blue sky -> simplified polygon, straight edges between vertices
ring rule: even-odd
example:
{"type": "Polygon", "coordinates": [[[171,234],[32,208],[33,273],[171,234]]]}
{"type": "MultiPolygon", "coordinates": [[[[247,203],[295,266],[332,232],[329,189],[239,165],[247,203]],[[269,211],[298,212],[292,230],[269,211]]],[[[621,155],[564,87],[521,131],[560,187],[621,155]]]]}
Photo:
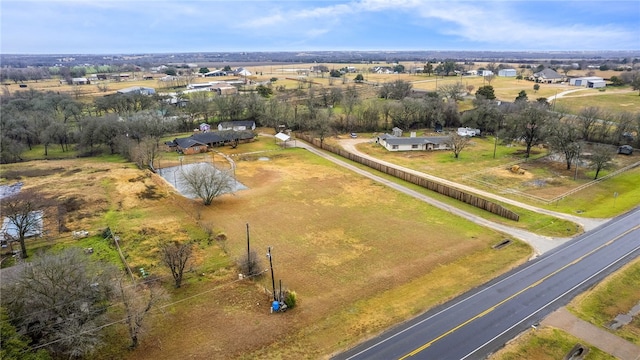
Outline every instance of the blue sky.
{"type": "Polygon", "coordinates": [[[0,52],[4,54],[85,54],[197,52],[360,50],[531,50],[552,51],[575,50],[640,50],[640,0],[618,1],[595,1],[583,0],[545,1],[493,0],[460,1],[394,0],[311,1],[123,0],[0,0],[0,52]]]}

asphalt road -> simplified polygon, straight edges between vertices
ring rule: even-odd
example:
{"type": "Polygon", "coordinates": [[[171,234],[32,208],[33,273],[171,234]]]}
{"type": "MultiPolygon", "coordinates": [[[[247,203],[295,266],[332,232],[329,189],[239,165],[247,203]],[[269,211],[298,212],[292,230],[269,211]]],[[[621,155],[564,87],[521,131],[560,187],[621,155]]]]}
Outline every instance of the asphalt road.
{"type": "MultiPolygon", "coordinates": [[[[402,324],[350,350],[335,356],[336,360],[357,359],[483,359],[527,328],[541,321],[545,316],[569,302],[573,297],[596,283],[629,261],[640,255],[640,208],[608,221],[602,219],[581,221],[588,232],[574,239],[550,239],[522,230],[499,225],[442,203],[390,181],[376,176],[300,142],[297,146],[305,148],[314,153],[353,171],[464,218],[504,232],[531,244],[541,256],[484,285],[402,324]]],[[[576,220],[576,217],[550,212],[550,215],[576,220]]],[[[547,211],[526,205],[534,211],[543,212],[547,211]]]]}
{"type": "Polygon", "coordinates": [[[492,281],[397,327],[346,352],[334,357],[338,359],[483,359],[521,332],[542,320],[546,315],[569,302],[571,298],[595,284],[627,262],[640,255],[640,207],[616,218],[560,246],[492,281]]]}

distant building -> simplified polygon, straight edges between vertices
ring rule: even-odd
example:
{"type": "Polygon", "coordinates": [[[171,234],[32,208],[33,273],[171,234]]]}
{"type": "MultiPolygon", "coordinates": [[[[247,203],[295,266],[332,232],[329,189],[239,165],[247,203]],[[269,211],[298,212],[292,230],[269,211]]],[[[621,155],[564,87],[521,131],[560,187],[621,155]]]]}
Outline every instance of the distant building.
{"type": "Polygon", "coordinates": [[[214,70],[203,74],[204,77],[214,77],[223,76],[227,76],[227,72],[222,70],[214,70]]]}
{"type": "Polygon", "coordinates": [[[503,77],[514,77],[517,75],[517,71],[514,69],[502,69],[498,71],[498,76],[503,77]]]}
{"type": "Polygon", "coordinates": [[[542,83],[555,83],[564,81],[566,78],[552,69],[546,68],[541,71],[533,74],[530,78],[531,80],[542,83]]]}
{"type": "Polygon", "coordinates": [[[583,86],[589,88],[602,88],[606,86],[606,83],[603,78],[599,77],[581,77],[577,78],[573,78],[569,80],[570,85],[575,86],[583,86]]]}
{"type": "Polygon", "coordinates": [[[133,87],[124,88],[117,91],[118,94],[136,94],[147,95],[151,95],[156,94],[155,89],[146,87],[137,86],[133,86],[133,87]]]}
{"type": "Polygon", "coordinates": [[[238,131],[249,130],[255,130],[256,126],[254,121],[228,121],[226,122],[222,122],[218,124],[218,129],[219,131],[230,130],[238,131]]]}
{"type": "Polygon", "coordinates": [[[481,133],[480,129],[475,129],[467,127],[463,127],[465,128],[458,128],[457,130],[457,134],[461,136],[471,136],[469,137],[479,136],[481,133]]]}
{"type": "Polygon", "coordinates": [[[75,85],[85,85],[90,84],[90,82],[87,78],[83,77],[79,78],[72,78],[72,84],[75,85]]]}
{"type": "Polygon", "coordinates": [[[490,76],[495,74],[492,71],[488,70],[478,70],[478,75],[485,77],[483,76],[490,76]]]}

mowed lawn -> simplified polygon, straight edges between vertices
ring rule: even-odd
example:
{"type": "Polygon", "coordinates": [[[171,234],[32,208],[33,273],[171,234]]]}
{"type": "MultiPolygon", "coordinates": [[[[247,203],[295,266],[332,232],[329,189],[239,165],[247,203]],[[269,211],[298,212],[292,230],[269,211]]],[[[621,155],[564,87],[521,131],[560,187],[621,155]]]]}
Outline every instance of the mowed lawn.
{"type": "Polygon", "coordinates": [[[251,247],[262,257],[264,267],[268,269],[267,247],[271,246],[276,283],[297,291],[300,307],[284,314],[269,315],[269,296],[263,289],[271,291],[271,279],[268,273],[254,285],[247,280],[218,287],[204,281],[191,282],[186,291],[196,297],[171,306],[168,315],[154,317],[154,324],[139,349],[130,354],[131,359],[175,358],[175,354],[191,358],[318,358],[343,348],[483,282],[525,261],[532,251],[519,241],[498,251],[490,247],[504,239],[503,235],[463,220],[342,169],[301,149],[269,152],[267,160],[249,156],[237,166],[237,177],[249,189],[217,199],[210,207],[193,206],[198,222],[211,222],[228,236],[226,247],[231,259],[240,258],[246,251],[246,224],[250,223],[251,247]]]}
{"type": "MultiPolygon", "coordinates": [[[[575,165],[568,171],[564,162],[550,160],[547,149],[534,148],[528,162],[523,157],[524,147],[519,145],[507,147],[499,144],[496,149],[496,158],[493,157],[494,141],[490,136],[486,138],[473,138],[467,147],[460,153],[459,158],[455,159],[451,151],[423,152],[390,152],[381,146],[372,142],[357,144],[357,150],[383,160],[446,179],[458,182],[537,206],[556,211],[577,214],[587,217],[609,217],[637,206],[640,202],[640,189],[637,185],[640,174],[640,169],[636,167],[618,175],[590,186],[578,192],[562,197],[577,187],[589,184],[594,178],[594,170],[584,165],[580,166],[576,174],[575,165]],[[511,166],[516,164],[526,171],[521,176],[510,171],[511,166]],[[554,199],[561,200],[549,202],[554,199]]],[[[615,170],[639,162],[640,154],[627,155],[614,155],[611,168],[600,172],[600,178],[615,170]]],[[[339,145],[338,141],[332,142],[339,145]]]]}

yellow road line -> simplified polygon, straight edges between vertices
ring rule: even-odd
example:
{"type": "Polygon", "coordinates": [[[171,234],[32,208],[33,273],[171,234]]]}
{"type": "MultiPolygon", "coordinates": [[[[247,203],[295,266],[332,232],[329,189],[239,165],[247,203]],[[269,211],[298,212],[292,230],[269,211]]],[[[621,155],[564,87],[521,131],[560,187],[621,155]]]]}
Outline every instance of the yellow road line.
{"type": "Polygon", "coordinates": [[[582,256],[540,279],[523,289],[504,299],[491,307],[444,333],[407,354],[401,357],[399,360],[403,360],[419,353],[429,347],[434,343],[456,331],[471,322],[484,316],[495,310],[496,308],[528,290],[537,286],[548,279],[572,265],[576,264],[592,254],[609,245],[626,235],[636,230],[640,229],[640,225],[628,230],[616,237],[610,240],[582,256]]]}

